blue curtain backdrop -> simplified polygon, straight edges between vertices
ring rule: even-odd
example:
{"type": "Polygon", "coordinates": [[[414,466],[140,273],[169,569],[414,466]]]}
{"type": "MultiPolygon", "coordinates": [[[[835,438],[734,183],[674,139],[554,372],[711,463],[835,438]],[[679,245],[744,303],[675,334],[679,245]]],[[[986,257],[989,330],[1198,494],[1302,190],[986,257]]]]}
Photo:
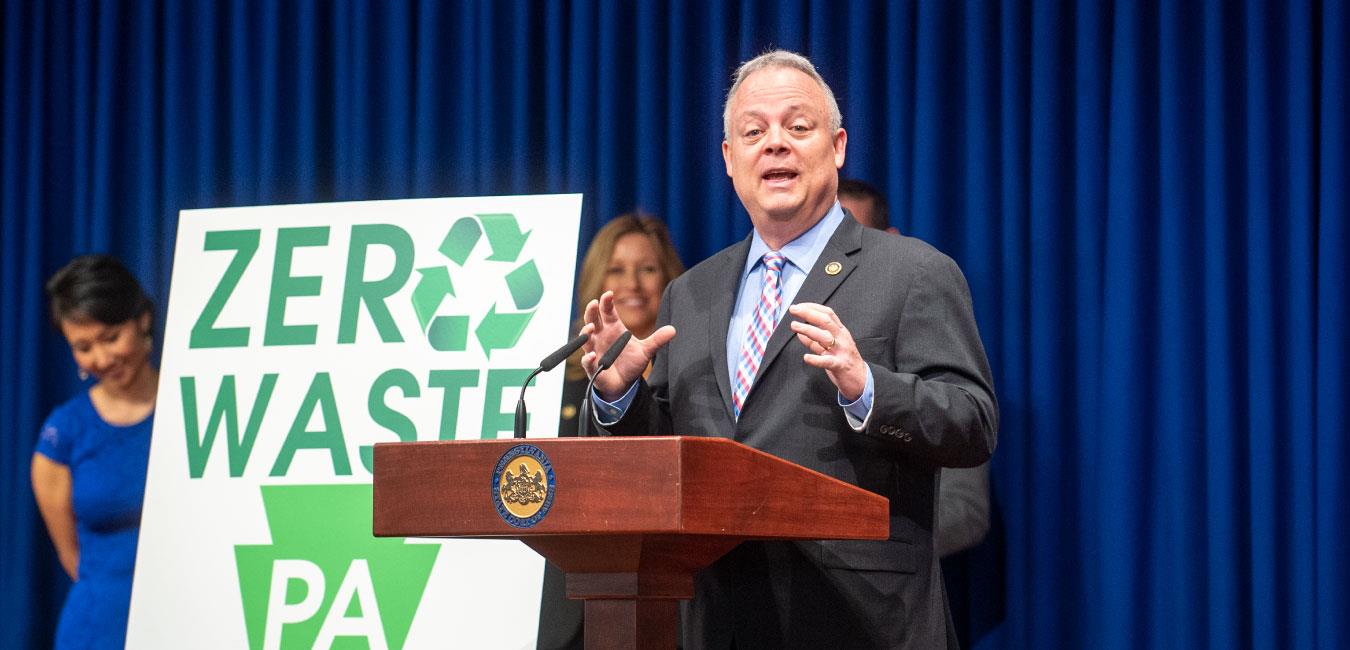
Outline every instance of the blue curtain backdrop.
{"type": "Polygon", "coordinates": [[[0,157],[0,647],[47,645],[64,585],[32,501],[27,468],[40,419],[77,386],[67,349],[45,322],[41,281],[77,252],[108,251],[125,258],[155,296],[166,296],[177,211],[183,207],[538,192],[584,192],[583,238],[616,213],[639,207],[667,218],[686,263],[696,262],[749,232],[719,157],[721,100],[734,64],[774,44],[812,57],[837,92],[850,136],[846,172],[886,188],[896,225],[952,254],[968,275],[1002,406],[1003,429],[993,468],[997,523],[992,539],[957,562],[949,576],[964,638],[982,647],[1350,648],[1349,333],[1350,13],[1343,2],[1064,2],[574,2],[530,3],[353,0],[109,2],[6,0],[0,20],[3,99],[0,157]]]}

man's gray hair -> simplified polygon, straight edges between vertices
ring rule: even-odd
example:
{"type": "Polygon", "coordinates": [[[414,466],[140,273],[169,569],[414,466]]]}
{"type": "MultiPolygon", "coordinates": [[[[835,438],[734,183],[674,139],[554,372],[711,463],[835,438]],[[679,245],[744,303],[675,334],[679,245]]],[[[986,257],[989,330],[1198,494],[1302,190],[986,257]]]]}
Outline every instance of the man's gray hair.
{"type": "Polygon", "coordinates": [[[726,96],[723,113],[724,129],[724,139],[729,139],[731,123],[730,104],[744,80],[753,73],[767,68],[791,68],[806,74],[818,83],[826,97],[829,114],[829,122],[832,134],[842,128],[842,116],[833,92],[811,62],[806,58],[796,53],[784,50],[773,50],[757,56],[741,64],[733,75],[733,82],[726,96]]]}

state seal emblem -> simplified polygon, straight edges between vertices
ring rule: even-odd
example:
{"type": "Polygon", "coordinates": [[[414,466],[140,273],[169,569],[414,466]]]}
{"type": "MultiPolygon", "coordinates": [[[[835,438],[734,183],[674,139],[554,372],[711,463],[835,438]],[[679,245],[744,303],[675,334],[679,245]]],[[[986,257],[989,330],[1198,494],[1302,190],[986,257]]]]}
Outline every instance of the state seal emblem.
{"type": "Polygon", "coordinates": [[[506,451],[495,466],[492,479],[492,496],[497,512],[509,525],[519,528],[531,528],[546,516],[553,502],[555,490],[555,475],[550,461],[545,453],[534,445],[520,444],[506,451]]]}

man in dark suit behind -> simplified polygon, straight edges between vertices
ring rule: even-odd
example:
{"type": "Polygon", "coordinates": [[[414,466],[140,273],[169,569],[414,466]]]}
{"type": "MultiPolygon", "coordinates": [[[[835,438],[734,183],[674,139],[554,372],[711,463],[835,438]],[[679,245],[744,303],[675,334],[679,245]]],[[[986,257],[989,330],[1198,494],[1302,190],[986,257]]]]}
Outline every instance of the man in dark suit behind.
{"type": "MultiPolygon", "coordinates": [[[[890,498],[890,536],[886,541],[746,542],[697,576],[695,598],[686,612],[685,648],[935,648],[954,643],[934,547],[934,515],[939,467],[978,465],[990,457],[996,442],[997,410],[987,360],[978,336],[966,281],[953,261],[921,241],[865,229],[846,216],[836,200],[838,170],[844,162],[847,139],[833,94],[808,60],[780,50],[759,56],[738,68],[724,111],[723,162],[754,227],[751,237],[707,259],[668,286],[657,321],[664,325],[646,339],[631,341],[611,369],[597,377],[597,421],[613,435],[670,434],[725,436],[890,498]],[[650,359],[654,365],[646,381],[641,376],[650,359]]],[[[625,331],[609,294],[587,305],[585,317],[593,331],[582,366],[593,373],[598,355],[625,331]]]]}

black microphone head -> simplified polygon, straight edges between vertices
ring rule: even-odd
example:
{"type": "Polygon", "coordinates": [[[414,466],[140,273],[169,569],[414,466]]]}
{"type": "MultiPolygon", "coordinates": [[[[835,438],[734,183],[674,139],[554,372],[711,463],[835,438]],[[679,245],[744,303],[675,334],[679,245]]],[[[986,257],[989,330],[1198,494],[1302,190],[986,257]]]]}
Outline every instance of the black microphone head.
{"type": "Polygon", "coordinates": [[[620,354],[628,342],[633,337],[631,331],[625,331],[605,353],[601,359],[597,367],[597,374],[611,366],[620,354]]]}
{"type": "Polygon", "coordinates": [[[552,369],[572,354],[589,340],[589,334],[582,333],[551,354],[540,362],[539,367],[542,371],[548,371],[552,369]]]}

